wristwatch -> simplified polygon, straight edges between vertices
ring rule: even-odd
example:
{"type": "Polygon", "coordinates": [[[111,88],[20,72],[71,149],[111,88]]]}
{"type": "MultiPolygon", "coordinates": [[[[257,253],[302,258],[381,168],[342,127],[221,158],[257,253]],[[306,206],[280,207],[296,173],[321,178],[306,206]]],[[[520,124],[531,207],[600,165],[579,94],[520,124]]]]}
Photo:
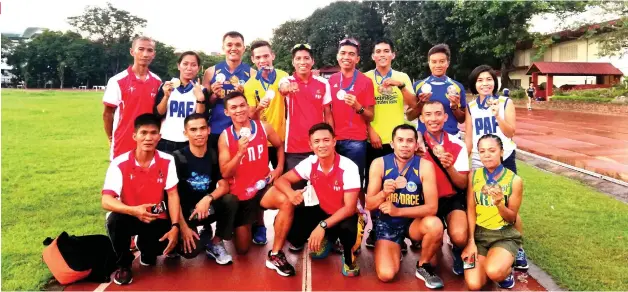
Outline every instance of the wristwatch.
{"type": "Polygon", "coordinates": [[[321,228],[325,229],[327,228],[327,224],[324,220],[320,222],[319,225],[321,228]]]}
{"type": "Polygon", "coordinates": [[[397,87],[401,90],[404,88],[405,88],[406,84],[404,83],[403,83],[397,87]]]}
{"type": "Polygon", "coordinates": [[[363,114],[365,110],[366,109],[362,106],[358,111],[355,112],[358,114],[363,114]]]}
{"type": "Polygon", "coordinates": [[[209,194],[205,195],[210,198],[212,202],[216,199],[212,196],[214,195],[209,194]]]}
{"type": "Polygon", "coordinates": [[[177,227],[180,231],[180,224],[178,223],[174,223],[170,226],[173,227],[177,227]]]}
{"type": "Polygon", "coordinates": [[[202,101],[196,100],[196,103],[200,104],[204,104],[205,102],[206,101],[202,101]]]}

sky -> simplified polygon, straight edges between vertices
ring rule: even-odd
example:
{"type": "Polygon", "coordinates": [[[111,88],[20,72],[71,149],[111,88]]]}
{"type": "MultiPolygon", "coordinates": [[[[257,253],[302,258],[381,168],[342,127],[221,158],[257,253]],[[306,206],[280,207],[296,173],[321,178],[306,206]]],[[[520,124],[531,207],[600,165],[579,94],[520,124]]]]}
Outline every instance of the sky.
{"type": "Polygon", "coordinates": [[[105,7],[108,1],[115,7],[147,20],[147,25],[143,33],[180,50],[200,50],[208,53],[220,51],[223,33],[232,30],[239,31],[244,35],[246,44],[257,38],[270,39],[272,30],[284,22],[293,19],[302,19],[307,17],[318,8],[326,7],[333,0],[316,0],[298,1],[282,0],[246,1],[238,0],[216,1],[169,1],[157,0],[153,1],[141,0],[79,0],[75,1],[63,0],[6,0],[1,2],[0,27],[1,32],[22,33],[28,27],[39,27],[64,31],[72,28],[67,22],[67,17],[81,15],[87,5],[105,7]],[[284,7],[286,12],[277,13],[278,7],[284,7]]]}
{"type": "MultiPolygon", "coordinates": [[[[56,0],[6,0],[1,2],[0,27],[1,32],[22,33],[28,27],[39,27],[64,31],[71,29],[66,17],[81,15],[87,5],[105,7],[108,1],[115,7],[147,20],[147,25],[143,32],[147,35],[174,47],[179,50],[199,50],[208,53],[221,51],[221,38],[224,33],[231,30],[239,31],[244,35],[246,44],[257,38],[268,39],[272,38],[272,30],[284,22],[289,20],[306,18],[316,10],[330,4],[334,0],[308,0],[304,1],[286,0],[247,0],[205,1],[189,0],[185,1],[143,0],[56,0]],[[277,13],[279,6],[285,12],[277,13]]],[[[548,33],[557,30],[557,19],[550,17],[533,17],[531,31],[548,33]]]]}

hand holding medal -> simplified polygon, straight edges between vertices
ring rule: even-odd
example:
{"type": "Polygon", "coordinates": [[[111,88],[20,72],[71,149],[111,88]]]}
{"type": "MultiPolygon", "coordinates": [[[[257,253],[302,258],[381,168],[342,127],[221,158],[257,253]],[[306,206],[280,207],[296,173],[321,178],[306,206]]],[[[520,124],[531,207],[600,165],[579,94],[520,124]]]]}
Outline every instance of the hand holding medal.
{"type": "Polygon", "coordinates": [[[499,113],[499,99],[498,99],[494,97],[487,97],[488,100],[486,102],[490,109],[493,116],[497,116],[499,113]]]}
{"type": "Polygon", "coordinates": [[[242,138],[249,138],[251,134],[251,130],[250,129],[246,127],[242,127],[239,132],[239,136],[242,138]]]}
{"type": "Polygon", "coordinates": [[[180,79],[179,79],[175,77],[176,78],[172,78],[170,82],[173,88],[177,88],[180,87],[181,83],[180,79]]]}
{"type": "Polygon", "coordinates": [[[395,192],[396,188],[397,189],[395,185],[395,180],[391,179],[388,179],[384,181],[383,188],[383,192],[385,195],[389,195],[395,192]]]}
{"type": "Polygon", "coordinates": [[[451,85],[447,88],[447,92],[446,96],[449,100],[451,105],[454,106],[455,104],[458,108],[461,106],[460,102],[460,98],[461,98],[457,88],[453,85],[451,85]]]}

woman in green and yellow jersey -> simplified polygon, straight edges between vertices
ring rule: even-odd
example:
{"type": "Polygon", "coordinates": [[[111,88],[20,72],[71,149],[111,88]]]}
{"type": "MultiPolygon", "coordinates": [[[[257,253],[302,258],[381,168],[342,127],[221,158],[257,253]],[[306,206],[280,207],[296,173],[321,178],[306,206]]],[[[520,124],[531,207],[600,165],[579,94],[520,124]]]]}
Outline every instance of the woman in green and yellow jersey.
{"type": "Polygon", "coordinates": [[[502,165],[503,147],[501,139],[497,136],[492,134],[486,134],[478,140],[478,150],[483,167],[476,169],[469,178],[469,184],[467,198],[467,213],[469,225],[470,237],[467,245],[462,254],[465,270],[464,274],[467,285],[470,290],[480,290],[486,283],[488,279],[498,283],[499,287],[509,289],[514,287],[513,266],[518,250],[522,243],[522,235],[513,227],[522,201],[523,185],[522,179],[513,172],[502,165]]]}

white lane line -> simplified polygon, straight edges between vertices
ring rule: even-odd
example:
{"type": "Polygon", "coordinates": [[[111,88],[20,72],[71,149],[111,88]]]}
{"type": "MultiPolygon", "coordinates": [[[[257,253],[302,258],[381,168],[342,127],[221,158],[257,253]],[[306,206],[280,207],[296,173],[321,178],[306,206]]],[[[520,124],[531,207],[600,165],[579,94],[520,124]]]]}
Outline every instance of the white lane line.
{"type": "Polygon", "coordinates": [[[312,274],[311,259],[309,255],[308,249],[307,247],[303,248],[306,250],[305,257],[305,258],[307,265],[307,283],[306,290],[304,291],[308,292],[312,291],[312,274]]]}

